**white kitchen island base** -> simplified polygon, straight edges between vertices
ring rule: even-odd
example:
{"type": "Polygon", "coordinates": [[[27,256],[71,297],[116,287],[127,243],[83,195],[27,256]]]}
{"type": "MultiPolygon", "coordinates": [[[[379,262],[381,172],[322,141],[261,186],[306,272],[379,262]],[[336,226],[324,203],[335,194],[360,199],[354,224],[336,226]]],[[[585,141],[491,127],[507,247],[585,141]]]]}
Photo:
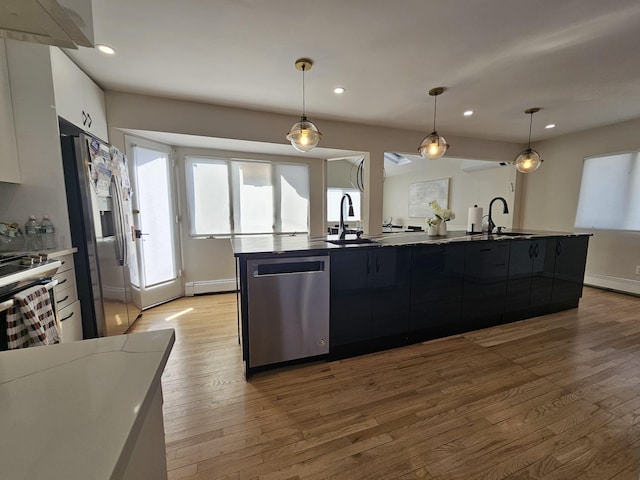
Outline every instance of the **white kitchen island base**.
{"type": "Polygon", "coordinates": [[[0,478],[39,480],[71,479],[75,478],[157,480],[167,479],[163,422],[161,376],[175,339],[173,329],[135,334],[123,335],[0,353],[0,478]]]}

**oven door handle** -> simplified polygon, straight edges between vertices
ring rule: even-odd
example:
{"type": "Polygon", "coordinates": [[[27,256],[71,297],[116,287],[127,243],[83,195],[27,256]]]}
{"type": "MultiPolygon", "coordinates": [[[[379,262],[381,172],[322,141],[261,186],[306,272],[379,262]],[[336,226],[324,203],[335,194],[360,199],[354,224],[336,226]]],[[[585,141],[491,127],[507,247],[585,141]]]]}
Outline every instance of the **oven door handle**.
{"type": "MultiPolygon", "coordinates": [[[[15,303],[13,299],[8,299],[8,300],[1,302],[0,303],[0,313],[5,311],[11,308],[15,305],[15,303]]],[[[60,282],[56,279],[53,279],[53,280],[43,285],[47,290],[50,290],[56,286],[60,282]]]]}

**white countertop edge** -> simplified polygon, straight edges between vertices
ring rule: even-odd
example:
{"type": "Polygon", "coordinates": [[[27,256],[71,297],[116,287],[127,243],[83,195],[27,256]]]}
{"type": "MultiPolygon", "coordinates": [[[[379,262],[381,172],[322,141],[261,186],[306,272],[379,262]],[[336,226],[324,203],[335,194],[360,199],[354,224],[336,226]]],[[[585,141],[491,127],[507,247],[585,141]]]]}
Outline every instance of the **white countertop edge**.
{"type": "Polygon", "coordinates": [[[77,478],[119,478],[127,465],[157,389],[161,384],[161,377],[175,340],[175,332],[172,328],[148,332],[93,339],[48,346],[0,352],[0,396],[12,406],[11,411],[0,412],[0,478],[64,480],[69,478],[62,470],[73,471],[77,478]],[[97,373],[111,363],[113,371],[102,382],[97,373]],[[116,399],[127,411],[98,408],[102,405],[111,405],[116,399]],[[30,451],[36,451],[40,462],[28,462],[30,451]],[[62,381],[68,387],[62,390],[49,389],[62,381]],[[69,378],[77,378],[78,388],[69,383],[69,378]],[[105,430],[94,430],[99,425],[113,425],[105,430]],[[58,421],[51,416],[53,412],[60,412],[58,421]],[[135,385],[134,389],[121,389],[126,385],[135,385]],[[56,464],[62,466],[61,470],[51,469],[56,464]],[[81,392],[87,397],[77,397],[76,392],[81,392]],[[78,410],[78,401],[82,402],[82,409],[78,410]],[[33,408],[35,401],[39,408],[33,408]]]}
{"type": "Polygon", "coordinates": [[[170,353],[175,342],[175,329],[167,329],[154,332],[159,333],[166,333],[166,346],[155,373],[149,380],[145,397],[141,405],[136,418],[114,468],[111,478],[121,478],[125,471],[145,419],[149,411],[150,406],[157,388],[161,385],[161,377],[169,357],[170,353]]]}

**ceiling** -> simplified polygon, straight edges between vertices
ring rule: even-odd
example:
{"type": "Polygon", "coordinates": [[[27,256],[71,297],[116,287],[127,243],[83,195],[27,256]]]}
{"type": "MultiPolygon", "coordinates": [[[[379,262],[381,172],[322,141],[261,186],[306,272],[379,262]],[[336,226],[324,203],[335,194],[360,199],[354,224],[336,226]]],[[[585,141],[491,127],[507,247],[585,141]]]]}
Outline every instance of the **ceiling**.
{"type": "Polygon", "coordinates": [[[302,74],[293,66],[296,59],[309,56],[315,64],[306,75],[307,115],[321,127],[324,118],[430,132],[433,126],[433,98],[426,94],[431,87],[444,86],[447,90],[438,98],[437,127],[440,134],[486,138],[526,143],[530,119],[523,111],[530,107],[542,107],[533,118],[533,141],[640,117],[640,2],[636,0],[446,0],[296,0],[93,0],[95,42],[108,44],[117,50],[112,57],[84,47],[68,53],[102,88],[290,114],[294,123],[302,110],[302,74]],[[340,97],[332,92],[337,85],[347,89],[340,97]],[[471,118],[461,115],[468,108],[476,112],[471,118]],[[550,123],[558,125],[552,130],[543,127],[550,123]]]}

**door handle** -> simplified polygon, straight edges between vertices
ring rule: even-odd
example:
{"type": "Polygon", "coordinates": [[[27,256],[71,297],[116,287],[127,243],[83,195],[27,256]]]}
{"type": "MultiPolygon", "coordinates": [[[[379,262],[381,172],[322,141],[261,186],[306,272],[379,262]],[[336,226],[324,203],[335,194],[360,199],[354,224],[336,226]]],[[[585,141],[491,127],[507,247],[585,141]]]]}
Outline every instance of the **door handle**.
{"type": "Polygon", "coordinates": [[[140,239],[143,235],[149,235],[149,233],[144,233],[140,230],[138,229],[134,229],[136,239],[140,239]]]}

